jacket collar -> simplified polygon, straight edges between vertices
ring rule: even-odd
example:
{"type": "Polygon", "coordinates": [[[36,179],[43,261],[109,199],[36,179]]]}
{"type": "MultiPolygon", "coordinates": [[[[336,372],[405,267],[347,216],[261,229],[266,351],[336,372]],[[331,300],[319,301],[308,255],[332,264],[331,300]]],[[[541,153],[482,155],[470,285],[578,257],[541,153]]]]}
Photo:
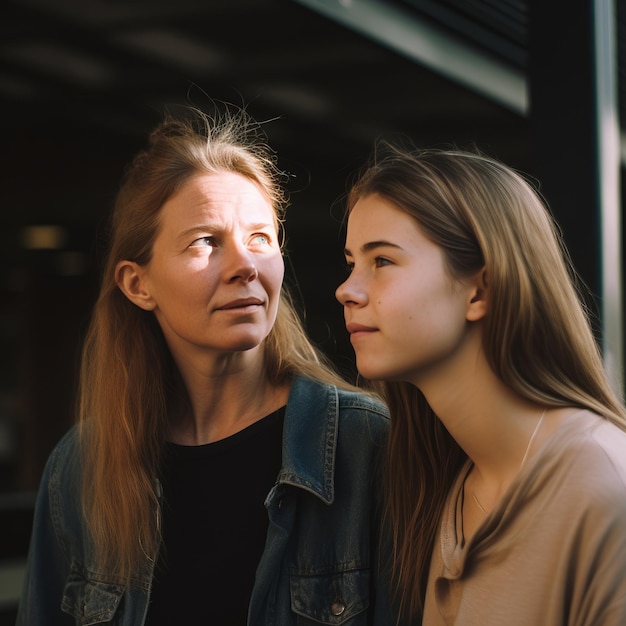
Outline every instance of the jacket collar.
{"type": "Polygon", "coordinates": [[[283,432],[283,455],[282,468],[278,478],[279,483],[293,485],[307,490],[314,494],[327,504],[331,504],[334,499],[334,487],[335,457],[337,441],[339,398],[337,387],[297,376],[292,384],[286,409],[283,432]]]}

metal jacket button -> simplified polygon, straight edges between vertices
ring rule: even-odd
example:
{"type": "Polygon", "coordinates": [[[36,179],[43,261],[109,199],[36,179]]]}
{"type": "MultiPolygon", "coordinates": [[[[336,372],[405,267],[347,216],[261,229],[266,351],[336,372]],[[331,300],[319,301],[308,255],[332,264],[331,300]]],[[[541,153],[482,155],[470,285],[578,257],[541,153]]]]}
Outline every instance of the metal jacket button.
{"type": "Polygon", "coordinates": [[[345,606],[341,601],[335,601],[331,606],[331,612],[333,616],[339,616],[344,612],[346,607],[345,606]]]}

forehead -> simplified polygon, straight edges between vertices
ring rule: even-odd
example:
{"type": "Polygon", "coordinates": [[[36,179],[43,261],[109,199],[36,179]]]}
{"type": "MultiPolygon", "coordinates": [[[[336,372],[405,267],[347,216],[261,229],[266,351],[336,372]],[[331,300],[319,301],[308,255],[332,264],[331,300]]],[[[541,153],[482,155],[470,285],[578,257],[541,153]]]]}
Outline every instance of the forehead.
{"type": "Polygon", "coordinates": [[[229,172],[217,172],[215,173],[204,173],[195,175],[185,182],[168,200],[162,207],[162,219],[177,218],[208,218],[222,220],[245,217],[252,221],[274,223],[276,218],[275,210],[269,198],[256,183],[240,174],[229,172]]]}
{"type": "Polygon", "coordinates": [[[360,198],[355,204],[348,217],[347,230],[347,241],[353,240],[360,245],[366,240],[391,239],[403,241],[416,236],[423,236],[415,219],[394,203],[377,194],[372,194],[360,198]]]}

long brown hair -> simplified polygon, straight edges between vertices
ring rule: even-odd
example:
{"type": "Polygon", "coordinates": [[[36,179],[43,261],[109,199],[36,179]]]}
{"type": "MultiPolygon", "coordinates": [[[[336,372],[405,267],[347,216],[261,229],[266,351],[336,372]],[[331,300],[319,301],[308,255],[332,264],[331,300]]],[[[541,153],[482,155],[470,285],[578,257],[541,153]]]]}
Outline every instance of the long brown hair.
{"type": "MultiPolygon", "coordinates": [[[[380,142],[371,161],[350,190],[347,205],[348,214],[359,198],[377,193],[413,217],[427,237],[443,249],[448,270],[453,277],[462,278],[485,268],[489,283],[490,309],[484,325],[484,350],[492,370],[519,395],[547,406],[578,406],[592,410],[626,431],[626,411],[609,384],[577,278],[555,223],[537,191],[524,177],[503,164],[478,153],[456,150],[420,150],[380,142]]],[[[383,382],[377,384],[389,406],[392,420],[385,487],[387,518],[392,530],[394,571],[402,606],[410,615],[422,611],[429,564],[444,502],[466,455],[442,425],[419,390],[409,383],[383,382]]]]}
{"type": "MultiPolygon", "coordinates": [[[[224,107],[211,116],[191,107],[174,116],[170,112],[151,134],[147,147],[135,157],[126,172],[112,212],[109,248],[101,280],[101,287],[83,347],[80,375],[78,411],[83,468],[83,510],[99,564],[122,584],[130,585],[155,556],[161,539],[157,519],[157,477],[168,409],[186,399],[186,391],[154,315],[133,305],[116,286],[115,269],[120,260],[131,260],[143,265],[150,260],[163,203],[195,173],[235,172],[252,180],[265,192],[275,208],[277,227],[281,227],[287,203],[282,184],[282,173],[259,125],[244,110],[224,107]]],[[[266,374],[271,384],[280,384],[299,374],[347,387],[326,358],[308,339],[289,292],[283,287],[275,325],[265,341],[266,374]]]]}

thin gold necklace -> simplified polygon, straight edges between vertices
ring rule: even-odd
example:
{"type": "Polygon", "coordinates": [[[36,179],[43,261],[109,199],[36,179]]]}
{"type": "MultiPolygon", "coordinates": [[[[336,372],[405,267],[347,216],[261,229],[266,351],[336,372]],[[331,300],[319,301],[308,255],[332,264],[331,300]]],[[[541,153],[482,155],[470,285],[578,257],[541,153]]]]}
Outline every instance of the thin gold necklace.
{"type": "MultiPolygon", "coordinates": [[[[533,442],[538,432],[546,412],[545,407],[542,413],[529,440],[524,454],[519,468],[518,473],[522,468],[526,460],[530,450],[533,442]]],[[[488,513],[482,505],[479,500],[474,489],[472,487],[472,497],[475,503],[483,514],[487,517],[488,513]]]]}

